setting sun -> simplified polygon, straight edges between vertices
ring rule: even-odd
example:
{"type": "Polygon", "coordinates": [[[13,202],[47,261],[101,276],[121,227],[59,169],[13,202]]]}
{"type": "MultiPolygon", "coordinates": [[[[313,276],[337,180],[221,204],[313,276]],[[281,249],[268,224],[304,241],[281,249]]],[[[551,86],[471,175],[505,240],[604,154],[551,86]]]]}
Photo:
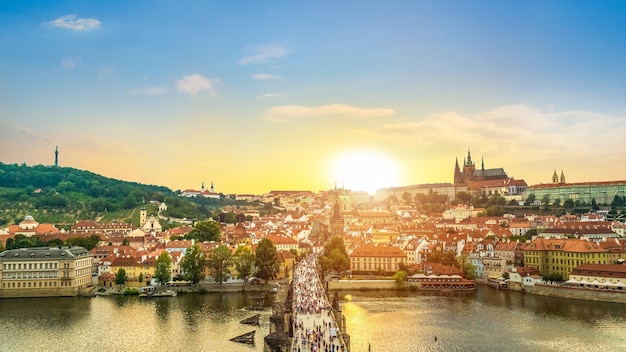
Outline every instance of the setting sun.
{"type": "Polygon", "coordinates": [[[342,154],[335,159],[332,165],[332,175],[338,187],[349,189],[355,191],[365,191],[372,195],[379,189],[397,185],[399,178],[399,172],[395,163],[387,156],[381,153],[373,151],[354,151],[342,154]]]}

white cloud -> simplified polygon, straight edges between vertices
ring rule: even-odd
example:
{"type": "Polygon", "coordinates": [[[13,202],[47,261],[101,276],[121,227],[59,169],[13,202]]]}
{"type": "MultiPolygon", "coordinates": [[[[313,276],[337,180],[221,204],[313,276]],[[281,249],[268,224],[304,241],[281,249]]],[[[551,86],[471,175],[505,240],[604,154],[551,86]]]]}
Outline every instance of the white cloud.
{"type": "Polygon", "coordinates": [[[270,80],[277,79],[280,77],[272,74],[260,73],[256,73],[258,74],[253,74],[251,77],[256,80],[270,80]]]}
{"type": "Polygon", "coordinates": [[[278,59],[284,57],[289,54],[292,50],[286,47],[279,45],[262,45],[254,49],[254,53],[239,60],[239,64],[244,65],[255,63],[262,63],[267,62],[274,59],[278,59]]]}
{"type": "Polygon", "coordinates": [[[70,14],[68,15],[62,16],[54,20],[46,22],[43,24],[53,27],[69,29],[73,30],[82,31],[101,28],[101,22],[94,18],[80,18],[74,14],[70,14]]]}
{"type": "Polygon", "coordinates": [[[598,162],[603,153],[609,154],[616,150],[616,146],[626,133],[626,126],[623,122],[624,116],[609,115],[586,111],[543,111],[531,106],[521,104],[497,107],[488,111],[472,115],[455,112],[444,112],[430,115],[421,120],[406,121],[394,124],[385,124],[378,128],[370,131],[372,137],[395,143],[411,143],[411,147],[428,151],[434,159],[471,148],[472,154],[515,160],[515,165],[532,165],[547,160],[555,167],[573,159],[578,155],[588,162],[598,162]]]}
{"type": "Polygon", "coordinates": [[[142,87],[136,88],[130,91],[130,94],[134,96],[153,95],[162,95],[168,93],[168,89],[167,89],[163,87],[153,86],[149,86],[147,87],[142,87]]]}
{"type": "Polygon", "coordinates": [[[177,90],[184,94],[195,96],[203,91],[207,91],[212,97],[216,95],[214,84],[220,83],[218,79],[213,79],[204,77],[198,74],[193,74],[191,75],[185,76],[181,79],[177,81],[177,90]]]}
{"type": "Polygon", "coordinates": [[[352,118],[367,118],[391,116],[395,113],[393,109],[383,108],[376,108],[370,109],[362,108],[341,104],[331,104],[317,107],[311,107],[294,105],[280,106],[270,108],[263,114],[263,119],[275,122],[286,122],[299,118],[333,116],[352,118]]]}
{"type": "Polygon", "coordinates": [[[81,59],[80,57],[77,57],[73,58],[66,58],[62,59],[60,65],[67,70],[71,70],[80,64],[82,60],[81,59]]]}
{"type": "Polygon", "coordinates": [[[113,65],[107,65],[99,67],[98,71],[98,75],[100,79],[104,79],[110,75],[114,72],[115,68],[113,65]]]}
{"type": "Polygon", "coordinates": [[[282,96],[286,95],[283,93],[267,93],[259,96],[258,98],[263,99],[282,96]]]}

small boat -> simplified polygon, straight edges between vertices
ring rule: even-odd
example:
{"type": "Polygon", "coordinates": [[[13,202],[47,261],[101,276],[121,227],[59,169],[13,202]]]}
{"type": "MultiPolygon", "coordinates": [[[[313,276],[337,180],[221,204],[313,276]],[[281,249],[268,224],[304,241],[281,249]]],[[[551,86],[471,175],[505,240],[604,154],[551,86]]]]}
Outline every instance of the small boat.
{"type": "Polygon", "coordinates": [[[256,331],[254,330],[249,332],[230,339],[230,341],[249,344],[255,344],[255,339],[254,341],[256,331]]]}
{"type": "Polygon", "coordinates": [[[257,314],[255,315],[245,319],[241,320],[240,323],[244,324],[255,325],[259,325],[259,322],[260,314],[257,314]]]}
{"type": "Polygon", "coordinates": [[[173,297],[177,295],[178,294],[174,291],[170,290],[163,292],[153,292],[143,293],[138,296],[141,298],[147,298],[166,297],[173,297]]]}

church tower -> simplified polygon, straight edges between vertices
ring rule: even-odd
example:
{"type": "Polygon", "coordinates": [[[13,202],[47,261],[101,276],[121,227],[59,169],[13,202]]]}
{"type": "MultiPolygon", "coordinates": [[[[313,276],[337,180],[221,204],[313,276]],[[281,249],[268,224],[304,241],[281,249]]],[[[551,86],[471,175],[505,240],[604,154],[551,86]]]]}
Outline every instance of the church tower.
{"type": "Polygon", "coordinates": [[[454,177],[454,184],[457,185],[461,185],[463,184],[463,180],[459,165],[458,161],[458,157],[457,156],[455,164],[454,177]]]}
{"type": "Polygon", "coordinates": [[[468,149],[468,153],[467,158],[464,164],[463,171],[463,177],[465,182],[473,181],[474,174],[475,170],[475,164],[472,162],[469,147],[468,149]]]}
{"type": "Polygon", "coordinates": [[[563,170],[562,170],[560,178],[560,182],[561,184],[565,184],[566,182],[565,176],[563,172],[563,170]]]}
{"type": "Polygon", "coordinates": [[[55,155],[55,167],[58,167],[58,156],[59,152],[58,150],[58,146],[56,146],[55,155]]]}
{"type": "Polygon", "coordinates": [[[211,193],[215,193],[214,190],[214,186],[213,182],[211,182],[210,191],[211,193]]]}
{"type": "Polygon", "coordinates": [[[205,190],[204,181],[202,181],[201,190],[201,192],[204,192],[205,190]]]}
{"type": "Polygon", "coordinates": [[[552,183],[554,184],[558,184],[559,182],[559,178],[555,169],[554,172],[552,176],[552,183]]]}
{"type": "Polygon", "coordinates": [[[344,232],[343,233],[344,223],[344,219],[341,211],[341,207],[337,199],[334,206],[333,205],[330,221],[330,233],[331,237],[339,236],[343,238],[344,232]]]}
{"type": "Polygon", "coordinates": [[[141,210],[140,211],[140,219],[139,221],[140,225],[138,226],[142,227],[146,224],[147,220],[147,211],[145,207],[146,206],[142,206],[141,210]]]}

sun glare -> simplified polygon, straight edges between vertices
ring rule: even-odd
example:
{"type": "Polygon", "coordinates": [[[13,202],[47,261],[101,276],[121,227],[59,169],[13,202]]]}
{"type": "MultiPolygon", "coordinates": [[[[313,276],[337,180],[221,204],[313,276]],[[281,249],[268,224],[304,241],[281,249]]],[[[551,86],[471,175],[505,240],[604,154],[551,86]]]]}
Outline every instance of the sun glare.
{"type": "Polygon", "coordinates": [[[336,158],[332,166],[332,175],[338,187],[349,189],[353,191],[363,191],[367,192],[371,195],[375,194],[376,190],[397,185],[399,174],[395,163],[388,157],[378,152],[368,151],[356,151],[343,154],[336,158]]]}

